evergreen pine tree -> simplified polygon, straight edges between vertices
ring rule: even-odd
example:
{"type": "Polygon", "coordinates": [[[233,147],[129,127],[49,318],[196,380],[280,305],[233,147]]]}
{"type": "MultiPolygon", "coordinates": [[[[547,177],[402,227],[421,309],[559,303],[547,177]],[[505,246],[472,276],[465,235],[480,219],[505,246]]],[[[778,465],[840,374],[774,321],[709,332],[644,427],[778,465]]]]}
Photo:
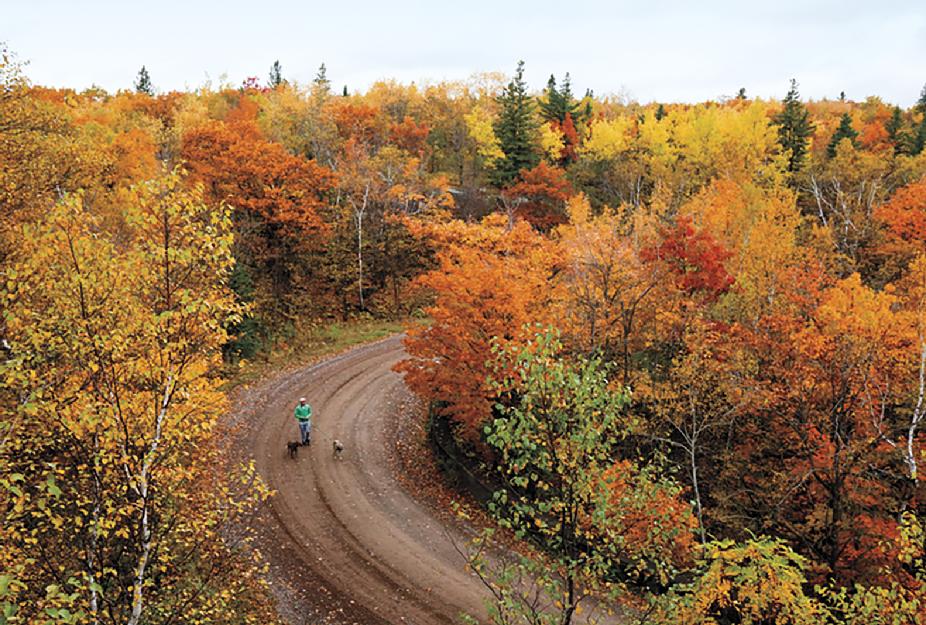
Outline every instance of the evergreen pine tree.
{"type": "Polygon", "coordinates": [[[560,101],[560,95],[557,86],[555,76],[551,74],[539,105],[541,117],[546,121],[559,120],[559,114],[562,107],[560,101]]]}
{"type": "Polygon", "coordinates": [[[849,139],[853,145],[856,145],[856,138],[859,134],[852,126],[852,119],[849,113],[844,113],[841,118],[840,124],[834,133],[827,148],[828,157],[833,158],[836,154],[836,150],[841,141],[845,139],[849,139]]]}
{"type": "Polygon", "coordinates": [[[134,86],[137,93],[144,93],[150,96],[154,96],[154,90],[150,78],[150,76],[144,64],[138,73],[134,86]]]}
{"type": "Polygon", "coordinates": [[[658,121],[662,120],[667,114],[663,104],[660,103],[657,108],[655,115],[655,119],[658,121]]]}
{"type": "Polygon", "coordinates": [[[590,121],[593,115],[593,108],[592,104],[594,97],[592,90],[588,89],[584,98],[585,105],[576,121],[586,123],[590,121]]]}
{"type": "Polygon", "coordinates": [[[895,154],[905,153],[909,146],[910,137],[904,128],[904,122],[901,109],[898,105],[893,108],[891,119],[885,124],[885,128],[888,134],[889,139],[893,145],[895,154]]]}
{"type": "Polygon", "coordinates": [[[563,124],[568,113],[574,121],[583,115],[579,111],[580,103],[575,100],[571,88],[571,78],[567,72],[561,87],[557,88],[555,76],[551,75],[548,81],[543,97],[539,103],[541,117],[546,121],[553,121],[563,124]]]}
{"type": "Polygon", "coordinates": [[[841,90],[839,98],[840,102],[845,102],[846,98],[845,92],[841,90]]]}
{"type": "Polygon", "coordinates": [[[920,96],[915,106],[916,109],[922,112],[926,115],[926,85],[924,85],[920,93],[920,96]]]}
{"type": "MultiPolygon", "coordinates": [[[[325,63],[322,63],[319,68],[313,82],[314,85],[321,90],[326,93],[330,90],[330,82],[327,76],[327,71],[325,63]]],[[[346,94],[346,85],[345,87],[345,96],[346,94]]]]}
{"type": "Polygon", "coordinates": [[[342,96],[344,97],[348,97],[349,94],[346,85],[343,87],[342,96]]]}
{"type": "Polygon", "coordinates": [[[926,114],[924,114],[923,118],[919,124],[911,142],[911,154],[918,155],[923,152],[924,148],[926,148],[926,114]]]}
{"type": "Polygon", "coordinates": [[[269,73],[268,86],[272,89],[279,87],[284,81],[282,74],[282,68],[278,59],[272,65],[269,73]]]}
{"type": "Polygon", "coordinates": [[[790,89],[784,101],[783,110],[775,117],[775,122],[778,127],[779,143],[788,154],[788,172],[795,173],[801,169],[807,150],[807,142],[814,129],[809,117],[809,113],[800,100],[797,81],[792,78],[790,89]]]}
{"type": "Polygon", "coordinates": [[[567,108],[566,112],[573,113],[575,108],[574,97],[571,88],[571,77],[569,71],[565,75],[562,86],[560,90],[560,96],[562,100],[567,108]]]}
{"type": "Polygon", "coordinates": [[[530,169],[540,161],[535,148],[537,127],[534,115],[534,103],[527,91],[527,86],[523,79],[524,61],[519,61],[515,75],[497,99],[502,109],[494,129],[505,157],[498,162],[495,174],[495,182],[500,186],[504,186],[514,180],[522,169],[530,169]]]}
{"type": "Polygon", "coordinates": [[[736,99],[741,100],[746,100],[747,96],[745,87],[741,87],[738,92],[736,98],[736,99]]]}

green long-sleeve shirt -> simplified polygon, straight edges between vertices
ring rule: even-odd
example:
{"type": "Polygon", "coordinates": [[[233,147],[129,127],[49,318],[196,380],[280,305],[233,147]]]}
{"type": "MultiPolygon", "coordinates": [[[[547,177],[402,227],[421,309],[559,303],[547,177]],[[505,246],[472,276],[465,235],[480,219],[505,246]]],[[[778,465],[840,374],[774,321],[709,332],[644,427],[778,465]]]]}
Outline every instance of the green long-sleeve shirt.
{"type": "Polygon", "coordinates": [[[312,415],[312,408],[307,402],[304,406],[300,404],[296,406],[294,413],[296,420],[302,422],[306,422],[310,420],[312,415]]]}

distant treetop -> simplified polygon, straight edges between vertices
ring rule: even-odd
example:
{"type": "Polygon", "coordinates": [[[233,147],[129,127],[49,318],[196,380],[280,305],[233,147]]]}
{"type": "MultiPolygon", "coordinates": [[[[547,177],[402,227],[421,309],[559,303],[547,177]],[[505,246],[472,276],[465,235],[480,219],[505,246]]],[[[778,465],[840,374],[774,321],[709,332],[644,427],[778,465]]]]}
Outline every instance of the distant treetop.
{"type": "Polygon", "coordinates": [[[282,68],[279,60],[276,60],[272,65],[269,73],[268,86],[273,89],[281,85],[285,82],[282,75],[282,68]]]}
{"type": "Polygon", "coordinates": [[[154,89],[148,72],[144,64],[139,71],[134,86],[137,93],[144,93],[148,95],[154,95],[154,89]]]}

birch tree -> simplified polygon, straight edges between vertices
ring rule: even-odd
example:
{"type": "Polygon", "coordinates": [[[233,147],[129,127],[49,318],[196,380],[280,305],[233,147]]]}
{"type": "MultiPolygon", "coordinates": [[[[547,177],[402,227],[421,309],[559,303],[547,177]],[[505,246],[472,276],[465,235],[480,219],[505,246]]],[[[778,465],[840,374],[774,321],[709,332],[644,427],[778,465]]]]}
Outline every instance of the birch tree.
{"type": "Polygon", "coordinates": [[[91,623],[264,622],[262,586],[255,582],[255,565],[237,549],[245,536],[224,534],[231,520],[250,513],[265,495],[248,467],[241,472],[239,487],[217,476],[219,418],[228,408],[215,374],[227,323],[239,313],[225,282],[232,264],[229,210],[207,208],[199,190],[187,191],[181,176],[173,172],[133,189],[123,222],[114,232],[88,210],[79,195],[65,199],[38,224],[26,230],[24,260],[5,271],[2,282],[11,356],[0,368],[3,389],[24,398],[7,427],[9,436],[0,454],[11,478],[0,493],[0,552],[13,553],[22,566],[14,610],[25,622],[44,612],[91,623]]]}

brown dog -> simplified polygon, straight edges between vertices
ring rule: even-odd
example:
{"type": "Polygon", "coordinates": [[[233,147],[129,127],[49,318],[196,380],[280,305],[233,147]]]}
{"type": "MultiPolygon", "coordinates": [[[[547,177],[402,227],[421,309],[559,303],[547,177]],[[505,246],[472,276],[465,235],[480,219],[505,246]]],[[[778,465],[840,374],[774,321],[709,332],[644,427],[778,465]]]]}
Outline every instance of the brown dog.
{"type": "Polygon", "coordinates": [[[287,447],[288,453],[290,458],[294,458],[297,456],[300,445],[300,442],[291,441],[287,443],[287,447]]]}

